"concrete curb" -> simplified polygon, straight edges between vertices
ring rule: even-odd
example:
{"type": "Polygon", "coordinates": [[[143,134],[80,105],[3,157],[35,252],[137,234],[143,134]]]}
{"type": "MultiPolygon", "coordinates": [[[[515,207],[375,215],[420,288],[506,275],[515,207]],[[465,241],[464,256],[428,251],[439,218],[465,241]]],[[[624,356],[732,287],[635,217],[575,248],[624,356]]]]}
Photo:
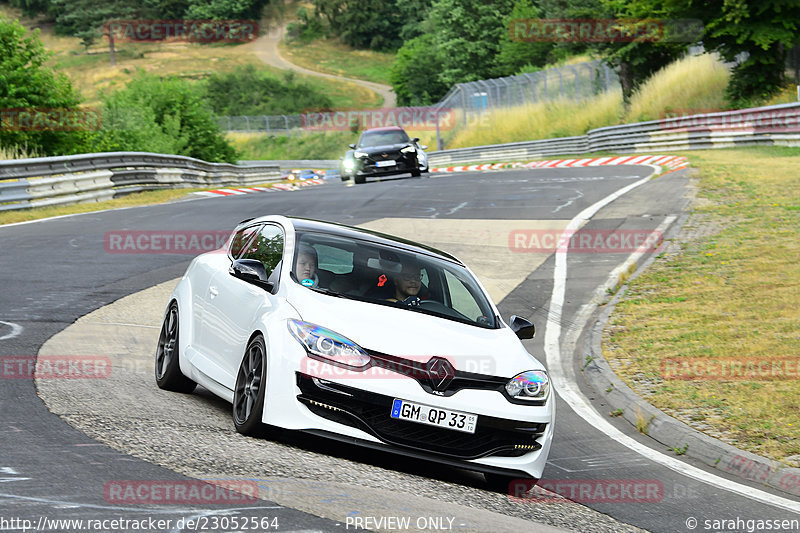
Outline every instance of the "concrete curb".
{"type": "MultiPolygon", "coordinates": [[[[742,450],[694,429],[651,405],[621,380],[603,357],[602,346],[602,334],[615,307],[627,291],[626,283],[601,310],[584,342],[584,353],[590,356],[591,360],[583,370],[584,377],[591,386],[608,404],[612,410],[622,409],[622,417],[636,427],[638,420],[648,421],[647,435],[672,450],[679,450],[688,457],[700,460],[705,464],[727,473],[774,488],[791,495],[800,496],[800,468],[787,467],[776,461],[742,450]]],[[[654,254],[638,268],[631,279],[635,278],[649,267],[655,259],[654,254]]],[[[689,216],[685,215],[672,225],[671,234],[681,228],[689,216]]]]}

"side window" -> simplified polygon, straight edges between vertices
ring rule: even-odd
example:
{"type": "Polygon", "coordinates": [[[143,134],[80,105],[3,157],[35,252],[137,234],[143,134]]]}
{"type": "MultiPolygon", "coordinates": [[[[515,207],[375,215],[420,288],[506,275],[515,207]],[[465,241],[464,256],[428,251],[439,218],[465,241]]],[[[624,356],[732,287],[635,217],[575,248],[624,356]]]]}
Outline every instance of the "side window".
{"type": "Polygon", "coordinates": [[[229,254],[233,259],[239,259],[243,250],[249,243],[257,232],[261,227],[259,224],[254,226],[250,226],[236,232],[234,235],[230,245],[229,254]]]}
{"type": "Polygon", "coordinates": [[[245,259],[257,259],[263,263],[268,273],[271,273],[276,268],[282,257],[284,246],[284,238],[282,230],[277,226],[268,224],[263,227],[254,238],[248,244],[244,250],[240,258],[245,259]]]}
{"type": "Polygon", "coordinates": [[[484,314],[473,297],[469,290],[460,279],[445,269],[444,271],[446,284],[451,298],[451,304],[452,308],[470,319],[474,319],[484,314]]]}
{"type": "Polygon", "coordinates": [[[336,247],[320,244],[314,247],[318,254],[319,262],[318,267],[336,274],[350,274],[353,270],[353,252],[336,247]]]}

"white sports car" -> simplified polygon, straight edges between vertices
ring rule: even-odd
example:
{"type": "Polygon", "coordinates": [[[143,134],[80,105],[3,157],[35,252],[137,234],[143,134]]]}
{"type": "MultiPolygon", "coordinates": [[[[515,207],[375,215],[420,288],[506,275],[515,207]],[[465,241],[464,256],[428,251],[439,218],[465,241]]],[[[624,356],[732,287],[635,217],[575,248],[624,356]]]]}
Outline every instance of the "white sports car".
{"type": "Polygon", "coordinates": [[[480,283],[466,266],[450,254],[396,237],[347,226],[299,218],[268,216],[240,223],[225,248],[195,257],[169,299],[156,352],[155,379],[160,388],[189,393],[199,384],[233,404],[233,420],[238,432],[254,435],[271,426],[310,432],[318,435],[483,472],[492,483],[507,483],[510,478],[540,479],[552,441],[555,401],[545,368],[525,349],[519,339],[533,338],[534,326],[525,319],[513,316],[505,323],[480,283]]]}

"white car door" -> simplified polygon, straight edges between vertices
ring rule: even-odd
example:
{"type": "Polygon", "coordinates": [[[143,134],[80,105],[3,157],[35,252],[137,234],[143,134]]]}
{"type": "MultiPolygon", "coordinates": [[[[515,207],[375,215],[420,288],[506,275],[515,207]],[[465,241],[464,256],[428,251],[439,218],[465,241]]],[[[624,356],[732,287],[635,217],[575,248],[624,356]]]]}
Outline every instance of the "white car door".
{"type": "MultiPolygon", "coordinates": [[[[214,373],[208,375],[229,389],[234,389],[237,371],[248,341],[264,314],[273,312],[277,304],[277,298],[265,289],[234,277],[225,269],[219,269],[210,280],[204,332],[204,344],[207,349],[209,370],[214,373]]],[[[282,257],[284,238],[282,229],[278,225],[266,224],[238,258],[243,259],[257,259],[263,263],[268,273],[273,272],[280,262],[282,257]]]]}

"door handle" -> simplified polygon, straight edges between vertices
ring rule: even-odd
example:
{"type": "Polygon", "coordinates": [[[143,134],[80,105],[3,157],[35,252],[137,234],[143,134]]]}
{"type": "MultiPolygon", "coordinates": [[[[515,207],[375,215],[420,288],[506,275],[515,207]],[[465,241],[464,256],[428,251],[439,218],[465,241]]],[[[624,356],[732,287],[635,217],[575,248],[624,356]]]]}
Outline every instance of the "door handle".
{"type": "Polygon", "coordinates": [[[219,293],[218,289],[216,287],[212,286],[208,288],[212,298],[216,297],[219,293]]]}

